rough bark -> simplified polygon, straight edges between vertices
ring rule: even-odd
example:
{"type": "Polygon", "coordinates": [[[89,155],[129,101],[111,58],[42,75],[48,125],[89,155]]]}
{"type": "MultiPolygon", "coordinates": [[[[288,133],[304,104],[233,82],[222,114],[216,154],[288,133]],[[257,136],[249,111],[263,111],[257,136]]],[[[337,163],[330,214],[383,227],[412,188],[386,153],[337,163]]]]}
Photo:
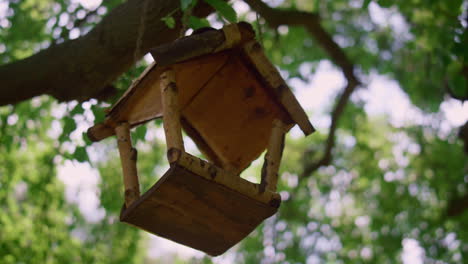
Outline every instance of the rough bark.
{"type": "MultiPolygon", "coordinates": [[[[112,10],[94,29],[84,36],[48,48],[28,58],[8,64],[0,66],[0,105],[14,104],[38,95],[47,94],[52,96],[61,101],[78,100],[85,100],[98,97],[109,89],[109,85],[119,76],[129,69],[134,63],[138,59],[153,47],[170,41],[178,37],[181,27],[180,22],[172,29],[168,28],[161,18],[178,9],[173,15],[176,21],[181,20],[180,1],[164,0],[130,0],[112,10]],[[137,40],[141,36],[140,44],[136,52],[137,40]],[[142,27],[140,21],[144,23],[142,27]]],[[[207,5],[201,4],[193,12],[199,16],[206,16],[211,10],[207,5]]]]}

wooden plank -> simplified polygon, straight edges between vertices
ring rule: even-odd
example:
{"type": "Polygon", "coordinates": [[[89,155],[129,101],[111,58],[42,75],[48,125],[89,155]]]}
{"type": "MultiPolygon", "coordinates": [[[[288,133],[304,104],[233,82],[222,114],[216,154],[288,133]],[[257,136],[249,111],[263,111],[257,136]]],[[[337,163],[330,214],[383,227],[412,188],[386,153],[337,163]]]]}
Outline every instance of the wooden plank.
{"type": "Polygon", "coordinates": [[[154,77],[158,78],[160,74],[159,72],[159,75],[153,74],[149,74],[152,72],[156,70],[156,66],[157,66],[156,62],[153,62],[147,67],[145,69],[135,80],[133,80],[130,86],[125,92],[117,101],[108,111],[108,113],[117,112],[119,108],[123,106],[128,99],[134,95],[134,93],[138,91],[135,87],[142,86],[146,86],[148,82],[149,83],[154,82],[154,77]]]}
{"type": "Polygon", "coordinates": [[[254,39],[255,37],[255,33],[251,25],[241,21],[240,23],[228,25],[225,30],[206,29],[202,32],[178,39],[173,42],[159,46],[149,51],[160,66],[166,66],[189,60],[201,56],[216,53],[233,47],[254,39]],[[231,38],[232,35],[237,35],[238,33],[239,37],[231,38]],[[232,32],[235,27],[235,33],[232,32]]]}
{"type": "MultiPolygon", "coordinates": [[[[187,61],[171,66],[175,70],[176,80],[180,89],[179,104],[182,109],[203,86],[226,62],[229,56],[227,53],[220,53],[215,55],[201,57],[195,60],[187,61]]],[[[142,83],[138,89],[142,91],[139,95],[135,94],[129,103],[125,106],[126,110],[121,113],[118,117],[114,115],[112,119],[116,120],[123,119],[128,120],[130,124],[137,123],[162,117],[162,109],[160,89],[160,78],[153,76],[146,83],[142,83]]],[[[162,74],[162,67],[158,65],[151,74],[162,74]]]]}
{"type": "Polygon", "coordinates": [[[216,154],[211,148],[205,140],[199,133],[190,123],[186,118],[182,118],[182,126],[187,135],[193,140],[197,147],[204,156],[211,162],[217,166],[220,167],[222,166],[222,163],[219,158],[216,154]]]}
{"type": "Polygon", "coordinates": [[[126,92],[110,110],[106,116],[114,122],[128,121],[130,125],[136,123],[140,123],[143,121],[153,118],[158,117],[162,115],[162,107],[160,97],[159,81],[162,70],[157,64],[153,63],[152,65],[148,66],[145,70],[132,84],[126,92]]]}
{"type": "Polygon", "coordinates": [[[111,136],[115,134],[114,126],[110,126],[105,123],[100,123],[96,124],[88,129],[87,132],[87,136],[91,141],[96,142],[111,136]]]}
{"type": "Polygon", "coordinates": [[[187,153],[183,152],[178,158],[175,163],[206,179],[227,187],[252,199],[277,208],[281,202],[281,198],[278,193],[268,190],[262,190],[259,185],[248,181],[212,164],[191,155],[187,153]]]}
{"type": "Polygon", "coordinates": [[[175,164],[157,183],[136,202],[127,209],[123,209],[121,213],[121,220],[154,234],[205,252],[213,256],[220,255],[251,233],[262,221],[275,213],[278,209],[249,198],[224,186],[200,176],[186,168],[175,164]]]}
{"type": "Polygon", "coordinates": [[[218,30],[211,30],[200,34],[189,36],[178,39],[173,42],[159,46],[151,50],[150,52],[155,60],[161,66],[166,66],[191,59],[200,56],[213,53],[218,47],[222,46],[225,39],[223,32],[218,30]]]}
{"type": "MultiPolygon", "coordinates": [[[[114,135],[114,127],[119,122],[126,121],[133,127],[151,120],[162,117],[162,111],[161,96],[159,84],[162,68],[154,66],[147,67],[147,71],[138,78],[125,94],[111,109],[103,123],[95,125],[88,130],[88,137],[94,141],[99,141],[110,136],[114,135]]],[[[221,52],[211,56],[206,56],[174,65],[173,67],[176,72],[176,80],[181,90],[179,98],[181,108],[188,104],[199,91],[211,78],[217,72],[229,61],[229,52],[221,52]]]]}
{"type": "Polygon", "coordinates": [[[305,112],[278,71],[265,55],[260,44],[255,41],[250,41],[243,46],[243,50],[245,55],[244,57],[248,63],[252,65],[262,79],[265,84],[272,88],[272,90],[291,116],[293,120],[297,123],[304,133],[306,135],[312,134],[315,130],[308,118],[305,112]]]}
{"type": "Polygon", "coordinates": [[[236,51],[232,51],[231,59],[200,91],[190,104],[185,107],[182,113],[220,159],[223,169],[231,168],[233,172],[237,174],[243,170],[264,151],[267,146],[273,120],[280,119],[291,127],[293,123],[288,114],[271,96],[250,70],[246,68],[236,51]]]}

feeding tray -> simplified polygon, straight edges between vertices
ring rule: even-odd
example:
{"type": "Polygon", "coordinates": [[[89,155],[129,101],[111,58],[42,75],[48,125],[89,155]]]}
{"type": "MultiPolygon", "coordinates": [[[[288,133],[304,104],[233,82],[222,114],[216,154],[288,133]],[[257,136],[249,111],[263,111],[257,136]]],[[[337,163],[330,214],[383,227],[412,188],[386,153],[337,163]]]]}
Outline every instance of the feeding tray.
{"type": "Polygon", "coordinates": [[[126,202],[121,214],[121,220],[150,232],[213,255],[221,254],[245,237],[264,220],[276,212],[280,203],[280,197],[276,191],[277,176],[284,140],[284,134],[297,123],[306,135],[314,131],[304,111],[274,66],[268,60],[248,23],[230,24],[221,30],[209,30],[186,37],[156,48],[151,52],[155,60],[110,110],[103,122],[88,129],[90,139],[97,141],[113,135],[117,136],[124,176],[126,202]],[[158,118],[163,118],[170,168],[152,188],[140,197],[136,167],[136,151],[131,145],[130,128],[158,118]],[[240,173],[266,149],[267,151],[260,184],[255,184],[239,177],[240,173]],[[183,129],[190,136],[207,160],[200,159],[185,152],[181,131],[183,129]]]}
{"type": "MultiPolygon", "coordinates": [[[[228,178],[219,168],[215,168],[200,159],[186,154],[170,168],[158,182],[140,198],[130,205],[128,209],[122,211],[121,220],[141,228],[151,233],[168,238],[174,241],[200,250],[214,256],[221,254],[241,240],[257,227],[262,221],[275,213],[280,203],[279,195],[272,193],[264,193],[264,203],[232,189],[220,180],[216,181],[218,177],[228,178]]],[[[255,185],[245,181],[239,181],[246,188],[250,188],[255,192],[255,185]]]]}

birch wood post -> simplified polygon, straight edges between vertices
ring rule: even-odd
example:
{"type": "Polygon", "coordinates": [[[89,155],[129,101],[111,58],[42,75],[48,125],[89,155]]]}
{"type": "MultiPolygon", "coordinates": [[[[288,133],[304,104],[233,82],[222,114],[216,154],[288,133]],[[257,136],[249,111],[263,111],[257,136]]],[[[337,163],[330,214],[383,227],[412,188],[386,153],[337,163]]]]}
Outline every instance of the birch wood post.
{"type": "Polygon", "coordinates": [[[277,119],[273,120],[273,125],[270,137],[266,155],[265,156],[265,160],[262,171],[261,183],[260,185],[262,190],[267,189],[271,191],[276,192],[277,189],[278,173],[284,147],[285,126],[283,122],[277,119]]]}
{"type": "Polygon", "coordinates": [[[117,138],[118,148],[120,153],[120,157],[123,171],[123,178],[125,189],[125,203],[127,208],[136,200],[139,198],[140,194],[138,177],[136,163],[137,157],[137,153],[136,149],[132,147],[131,139],[130,134],[130,128],[129,123],[125,122],[121,123],[115,127],[115,131],[117,138]]]}
{"type": "Polygon", "coordinates": [[[184,145],[182,137],[180,107],[179,109],[178,89],[175,80],[175,72],[169,68],[161,74],[161,81],[160,83],[162,96],[163,116],[163,124],[165,133],[167,148],[167,158],[170,163],[177,159],[181,152],[184,152],[184,145]]]}

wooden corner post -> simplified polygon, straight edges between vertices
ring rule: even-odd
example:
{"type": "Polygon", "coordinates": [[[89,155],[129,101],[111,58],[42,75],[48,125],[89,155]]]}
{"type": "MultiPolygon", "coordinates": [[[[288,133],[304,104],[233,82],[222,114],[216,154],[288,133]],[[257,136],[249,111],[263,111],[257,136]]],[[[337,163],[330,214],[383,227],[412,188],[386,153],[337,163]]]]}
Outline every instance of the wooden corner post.
{"type": "Polygon", "coordinates": [[[260,190],[264,190],[267,189],[271,191],[276,192],[277,189],[278,173],[284,147],[284,142],[286,129],[284,123],[280,120],[276,119],[273,121],[273,125],[265,157],[265,159],[262,170],[261,181],[260,186],[260,190]]]}
{"type": "Polygon", "coordinates": [[[136,149],[132,147],[131,139],[130,134],[130,127],[127,121],[119,124],[115,127],[115,131],[117,138],[118,147],[123,171],[123,178],[125,189],[125,203],[127,208],[136,200],[139,198],[140,194],[138,177],[136,164],[137,158],[137,153],[136,149]]]}
{"type": "Polygon", "coordinates": [[[169,163],[171,163],[178,159],[184,150],[184,145],[182,137],[181,122],[181,115],[179,106],[178,89],[175,78],[175,73],[173,69],[167,68],[161,75],[161,79],[160,84],[162,97],[163,115],[163,123],[167,146],[167,156],[169,163]]]}

